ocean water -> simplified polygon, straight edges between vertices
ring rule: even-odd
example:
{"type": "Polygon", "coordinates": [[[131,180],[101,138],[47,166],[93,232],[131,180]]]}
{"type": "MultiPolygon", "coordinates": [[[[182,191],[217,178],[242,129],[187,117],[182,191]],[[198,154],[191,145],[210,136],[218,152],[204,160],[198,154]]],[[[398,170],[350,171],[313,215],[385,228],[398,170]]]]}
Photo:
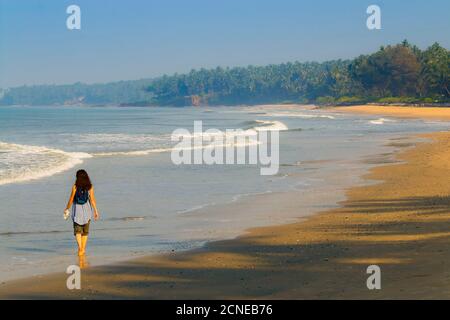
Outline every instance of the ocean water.
{"type": "Polygon", "coordinates": [[[392,152],[395,147],[388,145],[390,139],[401,139],[413,133],[448,130],[449,123],[338,114],[324,110],[312,110],[308,107],[272,106],[247,107],[181,108],[61,107],[55,106],[27,107],[0,107],[0,281],[48,272],[64,271],[68,264],[76,263],[76,250],[71,223],[62,218],[76,170],[83,168],[88,171],[95,186],[101,220],[92,224],[87,256],[92,266],[146,254],[183,250],[198,247],[207,241],[234,237],[247,228],[266,225],[274,222],[281,223],[334,204],[342,195],[345,187],[357,181],[359,175],[373,165],[363,160],[372,155],[392,152]],[[174,165],[169,155],[176,144],[170,140],[172,131],[181,127],[192,131],[195,120],[203,120],[203,129],[280,130],[280,166],[278,174],[271,176],[261,176],[259,165],[174,165]],[[226,205],[245,200],[258,208],[258,200],[268,194],[298,191],[300,201],[304,197],[306,206],[295,215],[279,213],[275,219],[267,215],[248,212],[227,212],[226,205]],[[317,206],[307,198],[312,194],[316,195],[317,206]]]}

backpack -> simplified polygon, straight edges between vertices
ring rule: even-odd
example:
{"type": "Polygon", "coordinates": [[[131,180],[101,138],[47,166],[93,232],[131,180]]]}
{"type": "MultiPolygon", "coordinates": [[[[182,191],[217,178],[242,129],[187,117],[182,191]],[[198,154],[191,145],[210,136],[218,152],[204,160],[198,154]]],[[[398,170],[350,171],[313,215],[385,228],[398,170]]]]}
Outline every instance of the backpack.
{"type": "Polygon", "coordinates": [[[86,204],[89,200],[89,191],[84,189],[78,188],[77,187],[76,193],[74,197],[74,202],[77,204],[82,205],[86,204]]]}

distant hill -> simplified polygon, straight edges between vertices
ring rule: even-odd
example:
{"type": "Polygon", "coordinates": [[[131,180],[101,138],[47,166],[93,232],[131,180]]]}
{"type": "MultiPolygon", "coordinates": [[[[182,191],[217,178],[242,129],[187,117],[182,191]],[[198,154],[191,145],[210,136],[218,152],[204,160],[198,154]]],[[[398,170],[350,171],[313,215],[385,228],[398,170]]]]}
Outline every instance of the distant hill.
{"type": "Polygon", "coordinates": [[[140,80],[121,81],[102,84],[90,84],[78,83],[67,85],[47,85],[25,86],[12,88],[5,90],[0,90],[0,105],[70,105],[79,104],[98,105],[112,104],[143,103],[151,100],[152,96],[146,89],[152,82],[152,79],[144,79],[140,80]]]}

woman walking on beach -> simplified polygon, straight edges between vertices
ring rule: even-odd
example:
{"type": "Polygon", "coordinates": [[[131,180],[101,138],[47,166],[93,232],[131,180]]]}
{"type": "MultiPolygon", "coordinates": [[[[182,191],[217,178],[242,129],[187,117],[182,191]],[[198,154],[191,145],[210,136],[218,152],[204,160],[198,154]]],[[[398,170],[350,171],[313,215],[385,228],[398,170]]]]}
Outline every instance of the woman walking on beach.
{"type": "Polygon", "coordinates": [[[95,220],[99,218],[94,191],[94,188],[89,177],[89,176],[85,170],[79,170],[76,174],[76,181],[72,188],[71,194],[65,211],[65,217],[68,218],[69,210],[72,206],[72,212],[71,216],[73,221],[74,233],[78,247],[78,255],[82,257],[85,253],[88,238],[90,222],[93,215],[95,220]]]}

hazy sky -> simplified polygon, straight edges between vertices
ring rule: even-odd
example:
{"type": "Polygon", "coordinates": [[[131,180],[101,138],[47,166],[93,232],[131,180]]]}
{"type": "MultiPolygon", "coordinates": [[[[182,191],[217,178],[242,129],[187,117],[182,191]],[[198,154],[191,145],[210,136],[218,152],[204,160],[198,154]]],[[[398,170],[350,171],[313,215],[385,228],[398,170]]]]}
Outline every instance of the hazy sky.
{"type": "Polygon", "coordinates": [[[52,84],[71,83],[79,81],[89,83],[154,77],[165,73],[186,72],[193,68],[222,66],[261,65],[291,61],[320,61],[339,58],[349,58],[376,50],[380,45],[399,42],[406,38],[423,48],[437,41],[450,49],[450,0],[444,0],[213,0],[0,0],[0,87],[8,87],[26,84],[52,84]],[[372,4],[380,5],[382,12],[382,30],[369,31],[366,26],[366,8],[372,4]],[[81,30],[69,31],[66,27],[66,8],[73,3],[81,7],[81,30]]]}

